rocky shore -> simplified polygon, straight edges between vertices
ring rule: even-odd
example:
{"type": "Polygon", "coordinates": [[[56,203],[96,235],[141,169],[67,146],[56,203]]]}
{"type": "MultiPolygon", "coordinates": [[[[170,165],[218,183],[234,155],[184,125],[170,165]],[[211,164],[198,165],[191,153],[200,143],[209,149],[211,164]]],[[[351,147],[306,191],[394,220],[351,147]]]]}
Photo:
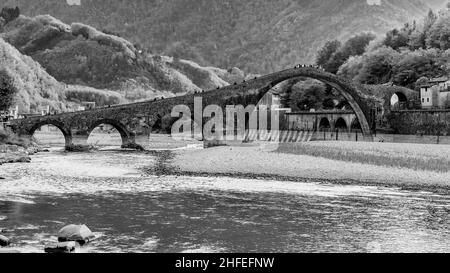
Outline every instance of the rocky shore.
{"type": "Polygon", "coordinates": [[[35,145],[31,145],[30,147],[26,148],[22,147],[22,146],[6,144],[0,144],[0,165],[8,163],[13,163],[22,162],[27,163],[31,161],[30,155],[32,155],[36,153],[42,151],[46,151],[35,145]]]}

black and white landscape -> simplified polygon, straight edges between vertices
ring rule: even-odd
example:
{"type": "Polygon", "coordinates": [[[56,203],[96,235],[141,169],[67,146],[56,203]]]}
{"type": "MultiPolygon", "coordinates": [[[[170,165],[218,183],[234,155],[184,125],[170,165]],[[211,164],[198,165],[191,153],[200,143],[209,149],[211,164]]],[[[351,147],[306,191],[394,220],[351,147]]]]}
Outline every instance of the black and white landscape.
{"type": "Polygon", "coordinates": [[[51,252],[239,253],[368,252],[450,252],[450,2],[443,0],[144,0],[0,0],[0,252],[38,253],[51,252]]]}

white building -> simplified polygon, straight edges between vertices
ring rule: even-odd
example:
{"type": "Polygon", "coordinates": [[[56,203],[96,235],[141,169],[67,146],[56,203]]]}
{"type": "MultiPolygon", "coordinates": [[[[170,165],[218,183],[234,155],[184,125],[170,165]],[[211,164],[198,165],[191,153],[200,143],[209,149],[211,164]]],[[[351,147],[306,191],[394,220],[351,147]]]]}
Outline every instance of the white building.
{"type": "Polygon", "coordinates": [[[429,84],[421,86],[420,91],[420,95],[422,108],[432,108],[434,107],[433,100],[436,96],[434,95],[436,90],[432,85],[429,84]]]}
{"type": "Polygon", "coordinates": [[[431,79],[428,84],[422,85],[420,89],[420,93],[422,108],[428,109],[431,108],[446,108],[450,106],[450,79],[447,77],[441,77],[439,78],[431,79]]]}
{"type": "Polygon", "coordinates": [[[49,105],[45,107],[46,108],[41,109],[41,115],[46,116],[44,115],[50,114],[50,107],[49,105]]]}

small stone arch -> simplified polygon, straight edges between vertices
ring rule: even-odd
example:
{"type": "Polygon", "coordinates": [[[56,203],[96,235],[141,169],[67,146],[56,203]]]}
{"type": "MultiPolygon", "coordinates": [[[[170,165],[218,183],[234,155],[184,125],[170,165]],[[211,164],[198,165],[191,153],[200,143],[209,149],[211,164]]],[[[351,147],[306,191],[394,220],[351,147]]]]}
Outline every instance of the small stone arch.
{"type": "Polygon", "coordinates": [[[348,130],[348,125],[344,118],[340,117],[335,121],[334,129],[335,128],[336,130],[340,130],[340,131],[344,130],[348,130]]]}
{"type": "Polygon", "coordinates": [[[377,107],[381,107],[380,111],[379,111],[381,115],[388,115],[391,111],[391,100],[395,94],[398,96],[400,101],[405,102],[405,107],[408,109],[416,106],[414,105],[420,104],[418,92],[408,88],[399,86],[392,85],[364,85],[364,87],[368,92],[372,94],[379,99],[377,107]]]}
{"type": "Polygon", "coordinates": [[[351,123],[350,130],[353,132],[362,132],[360,123],[359,122],[357,118],[355,118],[351,123]]]}
{"type": "Polygon", "coordinates": [[[72,141],[72,135],[71,130],[66,128],[65,124],[59,121],[48,119],[50,120],[45,120],[34,124],[28,132],[28,134],[31,138],[33,136],[37,129],[41,128],[42,126],[49,125],[55,126],[57,128],[61,131],[65,139],[65,145],[67,146],[71,145],[72,141]]]}
{"type": "Polygon", "coordinates": [[[402,110],[407,109],[408,105],[408,100],[407,95],[400,91],[397,92],[394,92],[391,96],[389,103],[391,111],[392,110],[402,110]],[[394,97],[395,95],[398,99],[397,104],[396,106],[392,104],[392,101],[394,97]]]}
{"type": "Polygon", "coordinates": [[[89,137],[94,129],[100,125],[102,124],[109,125],[113,127],[118,131],[121,136],[122,142],[122,146],[125,146],[133,142],[134,138],[133,134],[127,130],[126,126],[122,124],[122,123],[116,120],[110,119],[100,119],[91,124],[87,132],[87,137],[89,137]]]}
{"type": "Polygon", "coordinates": [[[327,130],[331,130],[331,124],[328,118],[324,117],[321,119],[320,120],[318,126],[318,131],[327,130]]]}

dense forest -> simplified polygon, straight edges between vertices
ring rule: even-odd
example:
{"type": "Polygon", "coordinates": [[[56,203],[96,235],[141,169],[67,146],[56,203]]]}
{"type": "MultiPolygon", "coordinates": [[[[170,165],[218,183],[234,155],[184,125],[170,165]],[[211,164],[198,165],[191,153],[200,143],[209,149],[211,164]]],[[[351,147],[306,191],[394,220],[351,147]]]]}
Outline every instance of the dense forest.
{"type": "MultiPolygon", "coordinates": [[[[315,63],[329,72],[334,73],[361,84],[377,85],[382,84],[401,86],[418,91],[420,85],[427,82],[431,78],[450,75],[450,9],[444,9],[437,13],[430,10],[422,20],[406,23],[403,27],[390,30],[384,35],[378,37],[372,33],[360,33],[343,42],[336,40],[330,40],[318,51],[315,63]]],[[[284,104],[295,110],[328,109],[348,107],[342,99],[320,82],[308,80],[298,83],[289,89],[284,99],[284,104]]]]}
{"type": "Polygon", "coordinates": [[[342,44],[336,40],[327,42],[325,46],[319,51],[316,62],[328,71],[345,77],[359,83],[368,84],[382,84],[389,83],[414,89],[429,78],[448,75],[450,71],[450,11],[446,9],[436,13],[430,10],[428,14],[423,20],[407,23],[400,29],[392,29],[383,36],[378,38],[369,34],[364,34],[356,36],[342,44]]]}

